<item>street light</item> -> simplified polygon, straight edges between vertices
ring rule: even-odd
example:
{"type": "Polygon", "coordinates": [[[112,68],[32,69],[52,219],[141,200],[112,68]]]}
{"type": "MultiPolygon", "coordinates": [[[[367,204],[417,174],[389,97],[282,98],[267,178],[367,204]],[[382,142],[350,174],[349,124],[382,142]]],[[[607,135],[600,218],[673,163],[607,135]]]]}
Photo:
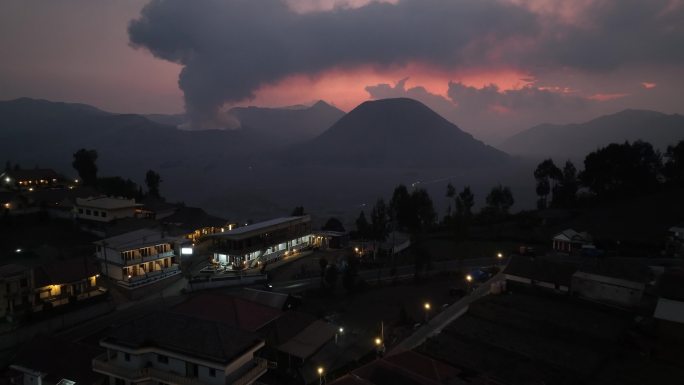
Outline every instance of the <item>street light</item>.
{"type": "Polygon", "coordinates": [[[319,376],[319,385],[322,385],[323,383],[324,368],[320,366],[317,368],[317,372],[319,376]]]}
{"type": "Polygon", "coordinates": [[[375,345],[379,348],[381,346],[382,342],[383,341],[379,338],[375,338],[374,343],[375,341],[375,345]]]}
{"type": "Polygon", "coordinates": [[[467,287],[467,291],[470,292],[471,286],[472,280],[473,282],[473,278],[469,273],[467,276],[466,274],[467,287]]]}
{"type": "Polygon", "coordinates": [[[425,314],[425,322],[427,323],[429,316],[429,311],[431,310],[431,306],[429,302],[427,302],[424,304],[425,314]]]}
{"type": "Polygon", "coordinates": [[[502,257],[503,259],[503,255],[500,251],[498,254],[497,252],[497,258],[501,259],[502,257]]]}

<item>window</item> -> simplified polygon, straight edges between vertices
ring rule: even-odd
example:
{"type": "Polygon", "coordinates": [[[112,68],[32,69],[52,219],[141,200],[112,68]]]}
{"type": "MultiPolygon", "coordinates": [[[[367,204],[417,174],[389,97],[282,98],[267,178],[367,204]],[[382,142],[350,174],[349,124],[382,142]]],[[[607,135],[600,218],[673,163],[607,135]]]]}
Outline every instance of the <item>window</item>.
{"type": "Polygon", "coordinates": [[[130,361],[130,354],[128,353],[124,353],[124,360],[126,361],[130,361]]]}
{"type": "Polygon", "coordinates": [[[157,356],[157,360],[159,363],[168,364],[169,360],[169,358],[168,357],[164,355],[158,354],[157,356]]]}
{"type": "Polygon", "coordinates": [[[86,209],[86,215],[91,215],[91,210],[90,209],[86,209]]]}
{"type": "Polygon", "coordinates": [[[93,215],[95,216],[99,216],[99,211],[97,210],[93,210],[93,215]]]}
{"type": "Polygon", "coordinates": [[[107,217],[107,213],[103,211],[102,213],[101,211],[101,217],[107,217]]]}
{"type": "Polygon", "coordinates": [[[213,368],[209,368],[209,376],[214,377],[216,377],[216,370],[213,368]]]}
{"type": "Polygon", "coordinates": [[[85,211],[81,208],[78,209],[79,214],[83,214],[84,212],[85,211]]]}
{"type": "Polygon", "coordinates": [[[97,247],[97,251],[100,252],[102,248],[102,247],[98,245],[97,247]]]}

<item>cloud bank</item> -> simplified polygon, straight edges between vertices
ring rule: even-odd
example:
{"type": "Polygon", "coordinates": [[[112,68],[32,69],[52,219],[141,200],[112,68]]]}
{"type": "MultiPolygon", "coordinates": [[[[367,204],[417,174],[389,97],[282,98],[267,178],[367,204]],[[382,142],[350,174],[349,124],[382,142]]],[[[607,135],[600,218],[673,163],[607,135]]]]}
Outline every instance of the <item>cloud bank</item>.
{"type": "MultiPolygon", "coordinates": [[[[215,118],[221,106],[251,99],[258,88],[294,75],[315,76],[326,71],[367,66],[390,69],[414,63],[441,69],[506,67],[519,69],[534,76],[561,68],[570,68],[582,71],[609,71],[624,65],[646,65],[652,63],[680,66],[684,61],[684,50],[673,48],[684,46],[684,8],[681,0],[616,0],[588,1],[570,12],[554,12],[553,3],[541,1],[457,0],[399,0],[393,3],[382,2],[318,9],[309,12],[296,9],[279,0],[153,0],[128,27],[131,45],[149,50],[154,56],[183,66],[179,79],[187,111],[195,126],[206,127],[216,124],[215,118]]],[[[499,97],[500,90],[490,88],[478,93],[454,82],[449,89],[449,98],[462,105],[479,103],[477,99],[483,93],[489,98],[497,97],[501,108],[524,108],[531,103],[554,103],[554,96],[542,90],[526,89],[499,97]]]]}

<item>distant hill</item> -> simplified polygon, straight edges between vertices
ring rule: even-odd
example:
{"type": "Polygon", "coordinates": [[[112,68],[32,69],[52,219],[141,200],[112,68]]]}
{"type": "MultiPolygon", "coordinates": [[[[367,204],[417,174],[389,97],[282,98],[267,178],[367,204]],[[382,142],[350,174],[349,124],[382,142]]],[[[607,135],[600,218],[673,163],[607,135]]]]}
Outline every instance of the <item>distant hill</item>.
{"type": "Polygon", "coordinates": [[[344,112],[322,101],[319,101],[310,107],[297,106],[284,108],[238,107],[231,109],[230,113],[240,122],[242,127],[254,130],[267,135],[275,135],[283,143],[290,143],[313,138],[319,135],[344,116],[344,112]]]}
{"type": "MultiPolygon", "coordinates": [[[[346,113],[322,101],[319,101],[311,106],[300,105],[276,108],[258,107],[253,106],[232,108],[227,114],[236,119],[244,130],[252,130],[256,133],[266,135],[282,144],[288,144],[313,138],[322,133],[346,113]]],[[[149,114],[144,117],[156,122],[177,127],[187,122],[186,116],[182,114],[165,115],[161,114],[149,114]]]]}
{"type": "Polygon", "coordinates": [[[8,101],[0,101],[0,152],[6,160],[20,163],[24,168],[39,165],[73,173],[71,165],[72,153],[81,148],[93,148],[99,152],[98,166],[105,174],[126,176],[133,175],[143,176],[147,169],[162,170],[181,166],[197,168],[213,167],[227,163],[237,157],[244,158],[253,152],[269,147],[268,139],[256,133],[234,130],[181,131],[172,126],[156,123],[140,115],[107,113],[91,106],[22,98],[8,101]]]}
{"type": "Polygon", "coordinates": [[[356,167],[414,167],[457,168],[461,166],[480,166],[500,164],[509,158],[505,153],[486,145],[464,132],[420,102],[405,98],[398,98],[364,102],[335,123],[324,133],[312,140],[305,143],[306,149],[298,152],[289,151],[287,157],[291,161],[313,165],[345,166],[356,167]]]}
{"type": "Polygon", "coordinates": [[[584,123],[559,125],[551,124],[544,124],[536,126],[515,135],[503,142],[499,147],[510,154],[526,156],[582,159],[589,153],[600,147],[616,142],[644,140],[663,150],[669,145],[684,139],[684,116],[676,114],[670,115],[648,110],[625,110],[614,114],[603,116],[584,123]]]}

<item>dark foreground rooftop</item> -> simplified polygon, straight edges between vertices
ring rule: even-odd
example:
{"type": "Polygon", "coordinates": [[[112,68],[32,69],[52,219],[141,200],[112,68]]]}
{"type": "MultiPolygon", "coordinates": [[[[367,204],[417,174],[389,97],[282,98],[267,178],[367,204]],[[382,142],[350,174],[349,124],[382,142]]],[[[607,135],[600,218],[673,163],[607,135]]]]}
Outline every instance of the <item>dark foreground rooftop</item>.
{"type": "Polygon", "coordinates": [[[482,373],[499,384],[628,384],[673,383],[672,379],[684,379],[684,366],[671,364],[675,361],[650,358],[644,343],[649,337],[640,333],[633,314],[582,302],[574,298],[542,293],[533,290],[514,286],[512,292],[496,296],[492,295],[470,305],[468,312],[448,326],[437,336],[427,341],[418,351],[462,369],[482,373]]]}
{"type": "Polygon", "coordinates": [[[255,347],[261,343],[257,335],[222,323],[169,312],[156,312],[147,316],[127,322],[114,329],[108,336],[104,338],[103,342],[135,349],[154,347],[209,360],[223,364],[227,364],[251,348],[255,347]]]}

